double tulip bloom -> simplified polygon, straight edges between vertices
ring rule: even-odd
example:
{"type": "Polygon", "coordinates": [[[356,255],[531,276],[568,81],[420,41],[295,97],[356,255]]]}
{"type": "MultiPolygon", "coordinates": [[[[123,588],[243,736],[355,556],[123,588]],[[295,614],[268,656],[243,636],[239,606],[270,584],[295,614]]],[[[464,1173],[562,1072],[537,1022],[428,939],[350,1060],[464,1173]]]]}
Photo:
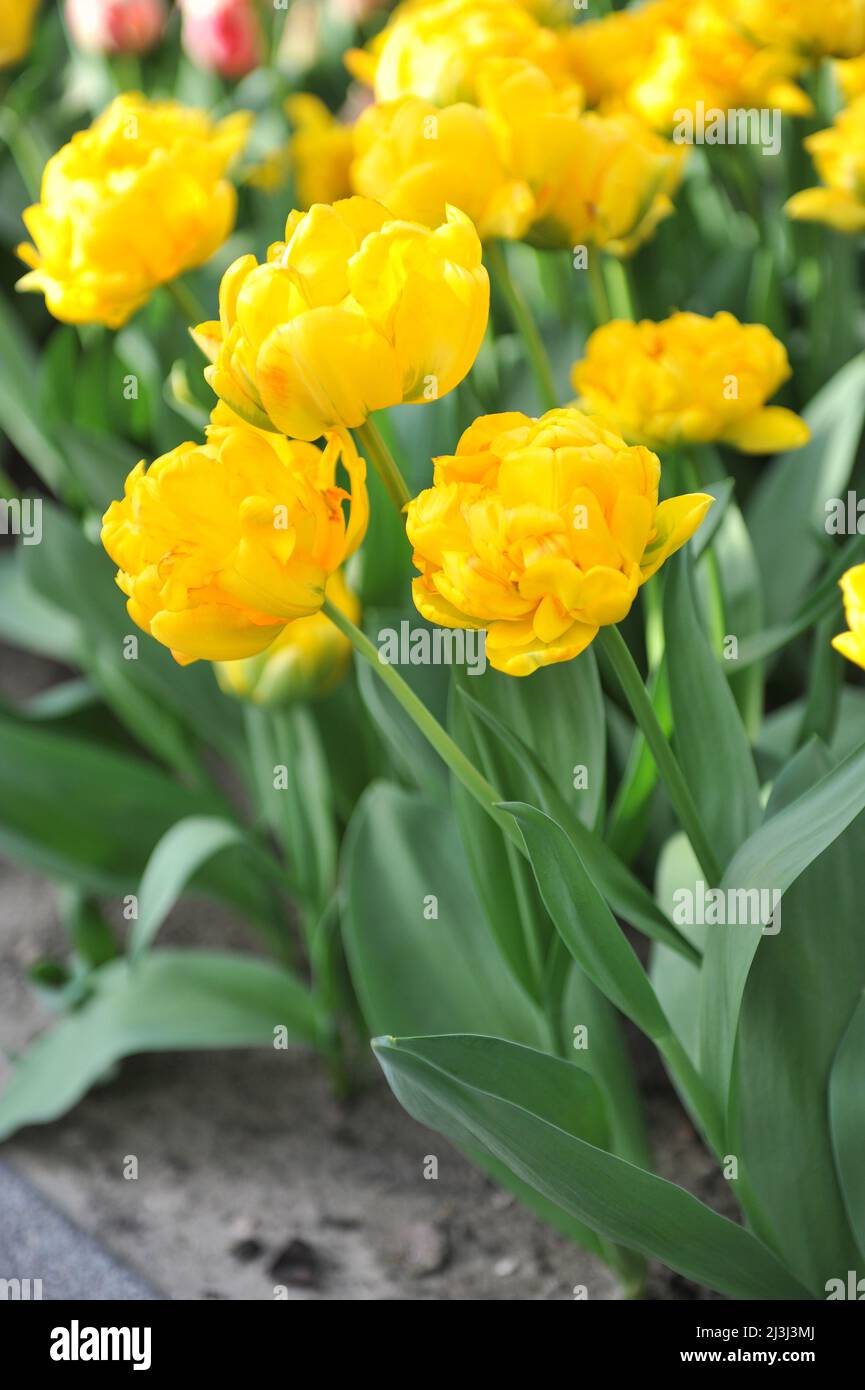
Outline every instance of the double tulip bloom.
{"type": "Polygon", "coordinates": [[[568,81],[567,56],[558,34],[539,23],[524,5],[507,0],[429,0],[425,3],[399,6],[389,25],[373,40],[368,50],[354,50],[347,55],[347,64],[354,75],[373,88],[377,102],[388,102],[412,94],[440,105],[477,101],[478,75],[488,58],[519,56],[538,65],[559,83],[568,81]]]}
{"type": "Polygon", "coordinates": [[[800,447],[809,439],[808,427],[800,417],[786,408],[764,404],[791,374],[785,348],[764,325],[742,325],[729,313],[721,312],[710,318],[692,313],[678,313],[661,322],[616,320],[595,330],[587,342],[585,358],[574,366],[572,378],[581,406],[621,433],[624,438],[656,448],[713,442],[727,443],[745,452],[761,454],[800,447]]]}
{"type": "Polygon", "coordinates": [[[27,209],[23,218],[34,243],[20,246],[17,253],[32,268],[18,283],[18,289],[42,291],[51,314],[66,323],[98,322],[117,329],[148,300],[154,289],[209,259],[231,231],[236,213],[236,192],[224,173],[245,142],[251,117],[239,112],[216,123],[204,112],[169,101],[152,101],[130,92],[115,99],[90,128],[78,134],[48,161],[42,178],[41,202],[27,209]]]}
{"type": "MultiPolygon", "coordinates": [[[[324,697],[334,689],[347,672],[353,654],[351,642],[324,613],[319,612],[289,622],[265,652],[242,660],[216,663],[215,672],[221,688],[232,696],[265,706],[282,706],[301,700],[324,697]]],[[[341,571],[336,571],[327,582],[326,597],[354,623],[360,620],[360,605],[356,596],[348,586],[341,571]]]]}
{"type": "Polygon", "coordinates": [[[573,408],[552,410],[536,421],[514,412],[479,418],[462,437],[454,455],[436,459],[434,485],[408,504],[407,527],[420,577],[413,582],[413,599],[422,616],[435,625],[486,630],[486,653],[492,666],[513,676],[526,676],[541,666],[574,658],[592,642],[601,626],[618,623],[626,616],[639,589],[697,529],[713,499],[701,493],[658,501],[660,462],[646,447],[628,447],[618,435],[573,408]]]}
{"type": "Polygon", "coordinates": [[[369,515],[364,465],[347,434],[332,434],[324,448],[252,429],[223,406],[216,406],[205,444],[184,443],[149,466],[139,463],[126,480],[124,500],[113,502],[103,519],[102,544],[118,568],[117,583],[126,596],[129,615],[136,624],[166,646],[182,665],[198,659],[233,662],[265,651],[291,622],[317,614],[324,601],[328,580],[362,541],[369,515]],[[336,484],[336,468],[341,461],[349,478],[350,493],[336,484]]]}
{"type": "Polygon", "coordinates": [[[313,440],[334,427],[358,428],[372,411],[404,402],[420,403],[441,397],[463,380],[478,353],[488,319],[489,281],[481,262],[481,245],[471,221],[462,213],[449,208],[446,223],[435,229],[394,219],[381,204],[357,197],[289,215],[284,242],[273,244],[263,265],[250,255],[239,258],[225,273],[220,290],[220,321],[199,325],[195,337],[212,362],[205,374],[214,390],[233,411],[260,428],[278,430],[299,440],[313,440]]]}
{"type": "Polygon", "coordinates": [[[806,189],[795,194],[786,204],[787,214],[796,219],[823,222],[842,232],[854,234],[865,230],[865,96],[861,96],[836,116],[833,126],[807,137],[804,143],[812,156],[819,175],[825,186],[806,189]]]}

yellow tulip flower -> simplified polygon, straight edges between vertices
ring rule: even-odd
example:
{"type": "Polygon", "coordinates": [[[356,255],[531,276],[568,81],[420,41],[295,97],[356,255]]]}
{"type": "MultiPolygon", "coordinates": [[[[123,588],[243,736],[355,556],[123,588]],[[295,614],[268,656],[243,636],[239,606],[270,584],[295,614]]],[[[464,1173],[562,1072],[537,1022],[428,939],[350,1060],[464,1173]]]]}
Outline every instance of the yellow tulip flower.
{"type": "MultiPolygon", "coordinates": [[[[260,705],[277,706],[303,699],[323,697],[334,689],[346,673],[352,657],[352,644],[324,613],[319,612],[290,622],[264,652],[242,660],[216,663],[214,668],[219,684],[225,692],[260,705]]],[[[360,621],[360,604],[339,569],[327,580],[326,597],[354,623],[360,621]]]]}
{"type": "Polygon", "coordinates": [[[693,313],[677,313],[660,322],[615,320],[596,329],[587,342],[585,358],[574,365],[571,377],[582,407],[620,432],[626,439],[656,448],[714,441],[729,444],[747,453],[767,453],[800,447],[809,439],[808,425],[790,409],[764,404],[791,375],[786,349],[764,325],[744,325],[726,311],[709,318],[693,313]]]}
{"type": "Polygon", "coordinates": [[[660,460],[643,446],[628,447],[619,435],[574,408],[552,410],[536,421],[516,412],[481,417],[464,433],[454,455],[435,459],[434,484],[411,502],[407,510],[407,530],[420,576],[413,583],[413,598],[421,615],[433,624],[486,630],[486,653],[492,666],[513,676],[526,676],[541,666],[574,658],[592,642],[601,626],[618,623],[626,616],[639,589],[696,530],[714,499],[701,493],[658,501],[660,460]]]}
{"type": "Polygon", "coordinates": [[[536,203],[526,182],[510,176],[501,161],[489,118],[475,106],[462,103],[440,109],[420,97],[406,97],[394,102],[375,105],[363,112],[355,128],[355,158],[350,175],[356,192],[384,203],[395,216],[437,227],[444,219],[448,204],[460,208],[474,223],[480,237],[521,238],[536,215],[536,203]]]}
{"type": "Polygon", "coordinates": [[[220,321],[199,325],[195,338],[213,361],[205,375],[216,393],[240,416],[257,426],[277,430],[298,439],[313,440],[332,427],[360,427],[372,411],[403,402],[423,403],[450,392],[470,370],[483,339],[489,311],[489,281],[481,260],[481,245],[471,221],[455,208],[448,209],[447,222],[433,231],[416,223],[397,220],[379,203],[356,197],[289,215],[284,241],[269,247],[267,262],[259,265],[251,254],[240,258],[225,273],[220,290],[220,321]]]}
{"type": "Polygon", "coordinates": [[[823,222],[841,232],[856,234],[865,230],[865,96],[859,98],[836,116],[833,126],[807,137],[803,143],[811,154],[824,187],[809,188],[794,194],[786,203],[785,210],[793,219],[823,222]]]}
{"type": "Polygon", "coordinates": [[[539,24],[526,7],[511,0],[428,0],[424,3],[400,5],[386,28],[374,39],[367,50],[354,50],[345,57],[351,73],[374,89],[377,102],[389,102],[410,94],[441,105],[476,101],[478,75],[489,58],[519,56],[531,60],[559,82],[569,81],[564,41],[560,34],[539,24]]]}
{"type": "Polygon", "coordinates": [[[28,53],[31,43],[33,26],[39,0],[0,0],[0,68],[16,64],[28,53]]]}
{"type": "Polygon", "coordinates": [[[789,49],[812,57],[832,56],[844,58],[860,56],[865,48],[865,0],[825,0],[818,5],[809,0],[734,0],[730,12],[733,22],[758,44],[789,49]]]}
{"type": "Polygon", "coordinates": [[[673,212],[671,196],[679,183],[687,151],[662,139],[626,112],[610,116],[581,111],[579,89],[557,89],[540,69],[520,59],[490,60],[480,80],[480,102],[492,123],[506,169],[527,182],[538,204],[536,218],[525,237],[540,247],[561,248],[592,244],[618,256],[628,255],[653,232],[659,221],[673,212]]]}
{"type": "Polygon", "coordinates": [[[865,564],[859,564],[846,571],[840,581],[844,602],[845,614],[849,630],[836,636],[832,640],[833,647],[849,660],[861,667],[865,668],[865,564]]]}
{"type": "Polygon", "coordinates": [[[289,622],[316,614],[324,601],[327,581],[362,540],[369,515],[364,464],[347,434],[333,433],[324,448],[255,430],[218,405],[204,445],[185,442],[146,468],[141,461],[126,479],[124,499],[112,503],[103,519],[102,544],[118,568],[117,583],[126,596],[130,618],[168,648],[182,665],[195,660],[232,661],[254,656],[270,646],[289,622]],[[336,484],[337,464],[345,466],[351,493],[336,484]]]}
{"type": "Polygon", "coordinates": [[[48,161],[42,178],[41,202],[27,209],[23,218],[35,244],[21,244],[17,254],[33,268],[18,283],[18,289],[42,291],[51,314],[62,321],[74,323],[99,322],[116,329],[144,304],[156,288],[209,259],[233,228],[237,193],[224,176],[230,162],[244,146],[251,117],[239,112],[216,123],[204,112],[169,101],[153,101],[132,92],[115,99],[88,129],[79,133],[48,161]]]}

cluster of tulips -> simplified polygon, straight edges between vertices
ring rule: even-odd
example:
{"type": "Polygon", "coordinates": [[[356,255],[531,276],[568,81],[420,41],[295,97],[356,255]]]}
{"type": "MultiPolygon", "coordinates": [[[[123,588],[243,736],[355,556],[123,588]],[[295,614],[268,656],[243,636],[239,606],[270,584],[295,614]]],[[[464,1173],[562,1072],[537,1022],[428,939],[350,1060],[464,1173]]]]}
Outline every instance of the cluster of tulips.
{"type": "MultiPolygon", "coordinates": [[[[865,389],[854,240],[865,220],[865,3],[652,0],[595,17],[549,0],[405,0],[344,60],[353,85],[337,114],[310,90],[287,95],[288,144],[254,146],[262,110],[204,109],[124,90],[46,161],[38,199],[25,209],[19,290],[35,292],[86,353],[96,331],[127,349],[166,317],[188,329],[202,370],[163,363],[168,401],[200,427],[114,482],[100,532],[132,625],[147,636],[137,669],[117,650],[131,635],[96,546],[95,507],[49,481],[62,503],[43,545],[69,548],[109,597],[76,607],[75,661],[148,758],[167,767],[187,798],[165,825],[151,809],[141,876],[112,867],[111,888],[136,888],[129,943],[80,960],[68,980],[77,1042],[71,1048],[60,1024],[26,1056],[0,1103],[0,1131],[57,1115],[96,1078],[107,1049],[81,1044],[81,1018],[126,1000],[139,1023],[107,1050],[265,1042],[278,1024],[327,1056],[338,1085],[352,1084],[348,1021],[359,1009],[389,1083],[404,1105],[640,1291],[648,1256],[733,1297],[816,1298],[865,1256],[862,1178],[865,946],[856,908],[865,822],[865,703],[853,667],[865,667],[865,554],[858,530],[832,546],[819,522],[832,493],[856,486],[865,389]],[[620,1024],[624,1016],[648,1038],[743,1216],[732,1221],[656,1175],[620,1024]],[[152,943],[170,906],[185,889],[210,892],[267,921],[277,963],[186,960],[152,943]],[[384,612],[421,627],[481,633],[489,672],[399,669],[375,645],[384,612]],[[783,112],[784,153],[693,148],[673,137],[677,121],[699,105],[783,112]],[[706,884],[722,900],[783,899],[782,921],[676,918],[670,904],[706,884]],[[245,825],[211,785],[197,741],[242,766],[258,809],[245,825]],[[290,963],[284,927],[259,900],[286,889],[305,944],[307,980],[290,963]],[[146,1011],[178,978],[202,1027],[146,1011]],[[277,209],[281,235],[267,246],[243,227],[250,199],[277,209]],[[854,342],[829,381],[820,345],[835,327],[854,342]],[[803,411],[787,349],[821,389],[803,411]],[[744,266],[744,291],[708,271],[727,256],[744,266]],[[676,280],[686,242],[700,278],[676,280]],[[665,311],[639,320],[636,305],[660,299],[665,311]],[[853,279],[826,303],[845,266],[853,279]]],[[[33,6],[4,7],[0,51],[8,65],[25,57],[33,6]]],[[[23,579],[60,610],[65,589],[29,556],[23,579]]],[[[34,860],[65,882],[74,849],[57,844],[34,860]]],[[[107,876],[79,874],[78,922],[107,876]]],[[[40,841],[10,810],[9,843],[40,841]]]]}

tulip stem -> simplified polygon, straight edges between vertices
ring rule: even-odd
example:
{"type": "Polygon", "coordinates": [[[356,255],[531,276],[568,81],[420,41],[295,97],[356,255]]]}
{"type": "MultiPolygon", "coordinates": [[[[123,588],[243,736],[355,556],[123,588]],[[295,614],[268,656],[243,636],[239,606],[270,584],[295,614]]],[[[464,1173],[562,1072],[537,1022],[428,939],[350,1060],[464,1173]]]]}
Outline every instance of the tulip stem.
{"type": "Polygon", "coordinates": [[[505,254],[500,242],[491,241],[486,246],[487,259],[496,282],[507,304],[514,326],[521,336],[527,353],[543,408],[549,410],[557,408],[560,403],[547,351],[532,312],[522,292],[512,279],[505,254]]]}
{"type": "Polygon", "coordinates": [[[636,664],[617,626],[601,627],[597,639],[608,658],[654,759],[682,828],[686,832],[707,880],[716,886],[721,880],[721,871],[681,768],[660,725],[636,664]]]}
{"type": "Polygon", "coordinates": [[[588,258],[589,286],[596,327],[600,327],[610,321],[613,316],[611,308],[604,274],[603,253],[595,246],[589,248],[588,258]]]}
{"type": "Polygon", "coordinates": [[[372,417],[368,417],[364,423],[354,429],[360,451],[372,462],[397,512],[401,514],[412,495],[398,465],[372,417]]]}
{"type": "Polygon", "coordinates": [[[166,283],[165,287],[171,295],[187,323],[194,326],[203,322],[207,316],[197,297],[188,286],[181,280],[177,279],[166,283]]]}
{"type": "Polygon", "coordinates": [[[468,758],[392,665],[381,661],[378,649],[369,638],[329,600],[325,600],[321,610],[351,642],[355,649],[368,663],[410,717],[418,729],[464,787],[487,812],[503,832],[517,847],[522,848],[521,838],[512,817],[499,809],[500,795],[468,758]]]}

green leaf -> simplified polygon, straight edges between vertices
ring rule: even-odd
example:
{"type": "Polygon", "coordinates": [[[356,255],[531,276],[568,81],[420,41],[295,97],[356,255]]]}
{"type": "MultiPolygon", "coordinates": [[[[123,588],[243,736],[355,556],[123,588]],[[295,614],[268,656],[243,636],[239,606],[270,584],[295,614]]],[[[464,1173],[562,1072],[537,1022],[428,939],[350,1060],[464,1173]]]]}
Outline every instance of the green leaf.
{"type": "Polygon", "coordinates": [[[821,565],[820,537],[825,539],[826,499],[843,496],[855,461],[865,413],[865,354],[859,354],[840,369],[803,412],[811,428],[810,443],[777,459],[763,473],[753,493],[747,514],[750,533],[759,539],[757,556],[762,574],[769,624],[788,622],[807,593],[821,565]]]}
{"type": "Polygon", "coordinates": [[[4,297],[0,295],[0,427],[49,489],[62,495],[69,488],[70,476],[65,457],[46,430],[37,387],[37,362],[35,350],[19,318],[8,305],[4,297]]]}
{"type": "Polygon", "coordinates": [[[545,813],[523,803],[504,803],[504,809],[511,811],[520,826],[541,895],[555,925],[573,958],[605,996],[650,1037],[659,1038],[668,1034],[670,1029],[642,967],[607,905],[588,873],[577,850],[563,829],[545,813]]]}
{"type": "Polygon", "coordinates": [[[705,636],[692,596],[687,556],[681,556],[669,566],[664,596],[664,625],[674,727],[674,746],[704,825],[723,865],[761,822],[759,787],[747,737],[732,693],[705,636]]]}
{"type": "Polygon", "coordinates": [[[741,1227],[715,1213],[686,1191],[600,1148],[582,1135],[584,1084],[572,1081],[576,1069],[553,1057],[521,1048],[497,1038],[458,1037],[377,1038],[373,1048],[399,1101],[419,1121],[447,1134],[469,1135],[538,1191],[608,1238],[660,1260],[693,1280],[736,1298],[799,1299],[809,1296],[762,1243],[741,1227]]]}
{"type": "Polygon", "coordinates": [[[370,1032],[385,1029],[455,1031],[475,1029],[543,1046],[548,1041],[542,1018],[508,969],[489,930],[474,889],[451,812],[428,798],[379,782],[370,787],[360,801],[345,837],[341,870],[343,936],[352,979],[370,1032]]]}
{"type": "MultiPolygon", "coordinates": [[[[523,774],[522,783],[524,794],[564,829],[576,848],[592,879],[617,915],[655,941],[663,942],[696,964],[701,959],[689,941],[676,931],[640,881],[598,835],[586,826],[524,742],[489,711],[461,689],[460,697],[479,721],[487,727],[508,750],[523,774]]],[[[515,794],[511,784],[505,784],[504,790],[511,798],[515,794]]]]}
{"type": "Polygon", "coordinates": [[[831,1068],[829,1087],[830,1120],[836,1167],[844,1198],[848,1219],[857,1239],[860,1255],[865,1259],[865,1165],[862,1160],[865,1152],[865,1107],[862,1099],[863,1077],[865,1073],[865,993],[858,1000],[843,1036],[831,1068]]]}
{"type": "Polygon", "coordinates": [[[112,962],[90,978],[97,992],[89,1002],[37,1039],[17,1064],[0,1098],[0,1140],[27,1124],[50,1122],[69,1110],[119,1059],[136,1053],[196,1049],[273,1046],[276,1027],[284,1026],[291,1041],[315,1047],[319,1023],[313,998],[292,973],[249,956],[203,951],[160,950],[148,954],[134,969],[125,961],[112,962]]]}
{"type": "MultiPolygon", "coordinates": [[[[135,890],[152,848],[175,822],[190,816],[207,816],[227,806],[214,805],[214,795],[193,792],[142,761],[56,732],[46,726],[0,716],[0,848],[14,859],[20,859],[40,872],[75,883],[93,892],[122,893],[135,890]]],[[[195,886],[237,906],[258,923],[269,923],[272,913],[271,895],[258,870],[231,854],[208,866],[195,886]]]]}
{"type": "MultiPolygon", "coordinates": [[[[800,873],[784,894],[778,934],[762,937],[750,968],[738,1022],[730,1114],[730,1151],[739,1155],[741,1200],[753,1226],[772,1242],[796,1277],[821,1296],[827,1280],[855,1267],[858,1251],[848,1220],[833,1157],[827,1087],[846,1024],[865,987],[865,935],[862,931],[861,866],[865,857],[865,815],[861,815],[800,873]]],[[[772,826],[810,800],[813,793],[806,792],[768,823],[772,826]]],[[[742,927],[709,928],[709,933],[737,934],[742,927]]],[[[862,1077],[859,1073],[857,1106],[862,1109],[862,1077]]]]}
{"type": "MultiPolygon", "coordinates": [[[[799,877],[846,829],[865,808],[865,744],[792,803],[761,825],[739,850],[726,870],[722,887],[785,893],[799,877]]],[[[727,1103],[740,1008],[748,976],[763,935],[760,926],[739,925],[733,930],[719,930],[708,933],[702,976],[700,1011],[700,1050],[702,1071],[724,1107],[727,1103]]]]}
{"type": "Polygon", "coordinates": [[[193,816],[179,821],[166,832],[156,845],[146,865],[138,892],[138,915],[130,933],[129,956],[135,961],[150,947],[162,923],[198,870],[218,853],[230,846],[243,844],[245,838],[240,826],[219,817],[207,816],[193,816]]]}

